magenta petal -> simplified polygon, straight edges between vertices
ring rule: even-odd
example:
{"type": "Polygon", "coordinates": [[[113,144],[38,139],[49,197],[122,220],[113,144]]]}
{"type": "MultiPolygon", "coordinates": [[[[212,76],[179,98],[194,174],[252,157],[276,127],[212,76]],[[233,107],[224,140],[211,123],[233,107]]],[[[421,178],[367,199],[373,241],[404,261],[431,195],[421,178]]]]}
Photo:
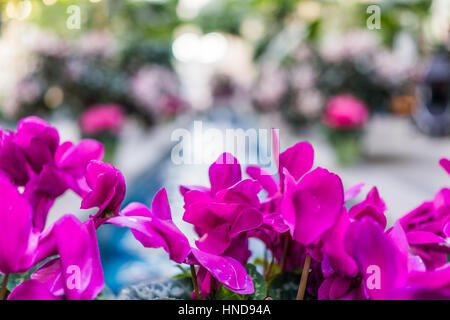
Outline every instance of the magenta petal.
{"type": "Polygon", "coordinates": [[[387,224],[387,219],[384,213],[386,209],[385,204],[383,200],[380,196],[376,187],[373,187],[369,192],[366,197],[366,199],[352,207],[349,212],[349,216],[354,219],[360,219],[365,216],[370,217],[379,223],[384,229],[387,224]]]}
{"type": "Polygon", "coordinates": [[[346,242],[351,244],[351,251],[363,277],[362,281],[362,285],[364,289],[372,299],[389,299],[395,290],[404,286],[406,281],[408,269],[408,257],[397,248],[395,244],[391,241],[377,222],[370,218],[365,217],[360,221],[356,221],[352,223],[347,234],[346,242]],[[379,287],[370,286],[369,283],[372,279],[376,279],[376,275],[379,275],[380,285],[379,287]]]}
{"type": "Polygon", "coordinates": [[[295,190],[296,184],[295,180],[285,168],[284,173],[284,195],[281,202],[280,207],[281,212],[283,217],[286,224],[291,230],[291,235],[293,235],[295,230],[296,220],[296,209],[292,200],[292,197],[295,190]]]}
{"type": "MultiPolygon", "coordinates": [[[[207,269],[203,268],[204,267],[199,266],[197,274],[197,278],[200,294],[202,298],[204,298],[211,293],[211,273],[208,272],[207,269]]],[[[195,299],[195,290],[192,294],[192,298],[195,299]]]]}
{"type": "Polygon", "coordinates": [[[249,249],[248,236],[246,233],[242,233],[237,236],[238,237],[233,238],[231,244],[223,254],[223,256],[226,256],[231,257],[236,260],[242,265],[246,265],[251,255],[251,251],[249,249]]]}
{"type": "Polygon", "coordinates": [[[159,219],[168,220],[172,220],[170,208],[166,190],[163,188],[157,192],[152,202],[152,211],[153,215],[157,217],[159,219]]]}
{"type": "Polygon", "coordinates": [[[443,233],[444,233],[446,237],[450,237],[450,219],[446,224],[443,229],[443,233]]]}
{"type": "Polygon", "coordinates": [[[183,216],[183,220],[194,225],[204,231],[208,231],[214,228],[220,224],[223,224],[225,221],[213,213],[208,207],[201,203],[191,205],[187,207],[185,212],[183,216]]]}
{"type": "Polygon", "coordinates": [[[39,118],[34,116],[30,116],[22,119],[18,122],[17,129],[17,139],[20,144],[26,144],[31,137],[36,137],[45,142],[52,154],[55,152],[59,144],[59,135],[56,129],[51,126],[45,121],[39,118]]]}
{"type": "Polygon", "coordinates": [[[331,277],[324,280],[321,284],[318,291],[318,300],[330,300],[330,294],[329,296],[330,290],[330,289],[334,281],[334,276],[331,277]]]}
{"type": "Polygon", "coordinates": [[[34,234],[32,225],[33,221],[33,211],[27,200],[18,192],[16,187],[8,180],[4,178],[0,178],[0,236],[0,272],[8,274],[11,273],[20,273],[29,269],[34,259],[33,255],[37,245],[37,234],[34,234]]]}
{"type": "Polygon", "coordinates": [[[225,224],[220,226],[219,226],[206,233],[198,240],[196,242],[197,247],[202,251],[217,255],[220,255],[230,246],[231,242],[230,234],[229,225],[225,224]]]}
{"type": "Polygon", "coordinates": [[[237,236],[240,232],[249,231],[258,228],[263,223],[263,218],[262,214],[258,211],[254,209],[248,209],[243,211],[236,219],[233,224],[230,231],[230,236],[233,237],[237,236]]]}
{"type": "Polygon", "coordinates": [[[243,204],[252,207],[259,207],[260,202],[259,199],[258,194],[261,190],[261,186],[259,182],[250,179],[246,179],[237,183],[231,187],[217,192],[215,198],[218,202],[235,203],[243,204]]]}
{"type": "Polygon", "coordinates": [[[271,175],[263,169],[259,167],[255,166],[248,166],[246,169],[246,173],[253,179],[258,181],[261,185],[263,189],[267,191],[269,197],[273,196],[274,195],[278,192],[278,188],[277,184],[272,175],[271,175]]]}
{"type": "Polygon", "coordinates": [[[333,269],[339,273],[348,276],[355,276],[358,270],[357,266],[353,258],[349,255],[345,249],[344,242],[345,234],[351,223],[346,210],[344,206],[339,218],[336,224],[324,237],[322,250],[328,257],[329,262],[333,269]]]}
{"type": "Polygon", "coordinates": [[[64,298],[65,292],[65,287],[63,281],[61,270],[61,258],[55,258],[46,262],[41,266],[33,273],[31,274],[30,279],[38,281],[45,285],[53,296],[60,298],[64,298]]]}
{"type": "Polygon", "coordinates": [[[158,219],[152,221],[152,228],[158,232],[165,240],[168,246],[164,247],[169,254],[170,259],[178,263],[183,263],[188,255],[189,255],[191,248],[188,240],[185,236],[172,221],[164,220],[156,220],[158,219]]]}
{"type": "Polygon", "coordinates": [[[419,287],[434,290],[442,288],[450,288],[450,263],[448,263],[436,269],[431,271],[419,272],[412,272],[409,276],[409,283],[419,287]]]}
{"type": "Polygon", "coordinates": [[[406,234],[409,244],[413,245],[428,244],[433,244],[446,243],[445,239],[433,233],[426,231],[411,231],[406,234]]]}
{"type": "Polygon", "coordinates": [[[440,164],[449,175],[450,173],[450,159],[442,158],[439,162],[440,164]]]}
{"type": "Polygon", "coordinates": [[[358,196],[365,184],[364,183],[360,183],[353,186],[352,186],[346,190],[345,189],[344,197],[344,201],[346,202],[351,200],[358,196]]]}
{"type": "Polygon", "coordinates": [[[314,159],[314,150],[312,146],[307,142],[300,142],[282,152],[279,157],[279,166],[280,181],[284,181],[283,174],[283,169],[286,168],[294,178],[297,181],[306,173],[312,168],[314,159]]]}
{"type": "MultiPolygon", "coordinates": [[[[143,205],[139,203],[132,203],[121,211],[119,216],[108,219],[107,222],[118,226],[130,228],[134,236],[144,247],[153,248],[158,248],[162,247],[165,251],[169,253],[170,259],[178,263],[183,263],[190,252],[190,247],[188,239],[184,235],[176,226],[171,219],[159,219],[156,215],[143,205]]],[[[160,196],[163,196],[165,191],[160,193],[160,196]]],[[[160,201],[159,199],[155,197],[156,201],[160,201]]],[[[170,211],[167,213],[170,215],[170,211]]]]}
{"type": "Polygon", "coordinates": [[[87,209],[95,207],[99,207],[99,214],[103,213],[107,207],[114,197],[115,189],[117,181],[115,176],[110,174],[100,174],[97,179],[97,183],[91,192],[88,193],[83,199],[81,203],[81,209],[87,209]]]}
{"type": "Polygon", "coordinates": [[[24,151],[20,148],[14,143],[14,134],[10,132],[2,132],[0,135],[0,168],[4,170],[9,175],[14,179],[17,184],[21,185],[25,185],[29,178],[29,174],[28,163],[24,151]]]}
{"type": "Polygon", "coordinates": [[[20,284],[12,291],[8,297],[8,300],[59,300],[58,298],[51,294],[47,285],[37,280],[27,280],[20,284]]]}
{"type": "Polygon", "coordinates": [[[209,167],[209,177],[211,185],[211,193],[214,195],[220,190],[230,187],[236,183],[241,180],[241,169],[240,165],[235,157],[228,153],[224,153],[209,167]]]}
{"type": "MultiPolygon", "coordinates": [[[[295,189],[292,196],[287,196],[292,202],[292,207],[295,212],[295,229],[293,233],[293,238],[300,243],[306,245],[310,244],[317,240],[321,235],[332,227],[336,223],[343,205],[343,188],[342,183],[339,177],[322,168],[318,168],[304,176],[295,189]]],[[[283,216],[293,214],[288,212],[284,212],[282,207],[283,216]]]]}
{"type": "Polygon", "coordinates": [[[27,117],[18,122],[17,128],[17,132],[14,139],[15,143],[20,146],[27,156],[31,166],[35,172],[39,172],[44,164],[49,163],[53,161],[53,157],[59,144],[59,135],[56,129],[52,127],[45,121],[36,117],[27,117]]]}
{"type": "Polygon", "coordinates": [[[71,300],[93,300],[103,289],[104,285],[104,281],[97,240],[94,222],[91,220],[85,223],[80,222],[74,215],[66,215],[56,222],[54,231],[61,265],[62,278],[65,286],[65,298],[71,300]],[[73,272],[78,267],[80,278],[80,287],[69,288],[68,285],[72,278],[73,272]]]}
{"type": "Polygon", "coordinates": [[[81,177],[84,173],[88,164],[91,160],[101,160],[103,157],[104,149],[102,144],[95,140],[87,139],[81,141],[76,145],[70,142],[66,142],[61,145],[58,149],[55,156],[55,160],[59,168],[60,168],[71,174],[76,177],[81,177]]]}
{"type": "Polygon", "coordinates": [[[344,296],[350,289],[352,283],[352,279],[351,278],[341,277],[339,276],[335,278],[331,285],[329,289],[329,296],[330,300],[336,300],[344,296]]]}
{"type": "Polygon", "coordinates": [[[99,210],[97,217],[106,211],[109,211],[105,213],[111,214],[109,213],[117,214],[125,197],[126,187],[124,178],[120,171],[111,165],[98,161],[90,161],[87,167],[86,174],[86,180],[88,185],[92,190],[83,199],[81,206],[82,209],[86,209],[98,206],[99,210]]]}
{"type": "Polygon", "coordinates": [[[250,294],[254,292],[253,283],[251,279],[247,274],[243,266],[233,258],[220,256],[204,252],[194,248],[192,248],[192,252],[199,264],[208,270],[212,275],[215,278],[226,287],[231,290],[243,294],[250,294]]]}
{"type": "Polygon", "coordinates": [[[129,228],[132,232],[136,239],[145,247],[151,248],[155,248],[164,247],[166,244],[164,238],[151,228],[151,218],[147,217],[139,216],[124,216],[120,215],[120,216],[113,217],[107,220],[107,224],[108,223],[124,228],[129,228]]]}

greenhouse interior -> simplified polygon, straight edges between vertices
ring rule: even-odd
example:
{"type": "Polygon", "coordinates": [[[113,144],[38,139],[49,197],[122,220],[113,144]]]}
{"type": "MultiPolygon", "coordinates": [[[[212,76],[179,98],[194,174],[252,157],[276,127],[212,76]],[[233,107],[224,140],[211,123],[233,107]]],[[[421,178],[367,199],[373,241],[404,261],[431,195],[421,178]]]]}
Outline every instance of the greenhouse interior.
{"type": "Polygon", "coordinates": [[[0,234],[0,300],[241,300],[450,300],[450,0],[11,0],[0,0],[0,234]]]}

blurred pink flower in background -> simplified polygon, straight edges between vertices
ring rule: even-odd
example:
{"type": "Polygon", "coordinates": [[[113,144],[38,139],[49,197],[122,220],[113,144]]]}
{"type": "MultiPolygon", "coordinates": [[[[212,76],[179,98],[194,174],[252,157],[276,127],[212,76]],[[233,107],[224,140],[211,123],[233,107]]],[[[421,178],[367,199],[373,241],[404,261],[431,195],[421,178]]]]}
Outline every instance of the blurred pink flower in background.
{"type": "Polygon", "coordinates": [[[80,54],[87,56],[108,57],[112,57],[116,52],[118,44],[116,40],[113,35],[109,32],[105,30],[94,30],[85,34],[80,40],[79,45],[78,43],[80,54]]]}
{"type": "Polygon", "coordinates": [[[125,121],[125,117],[123,108],[119,105],[113,104],[98,104],[94,105],[87,110],[81,114],[79,121],[80,127],[84,134],[93,135],[105,132],[113,134],[119,134],[122,128],[125,121]]]}
{"type": "Polygon", "coordinates": [[[370,56],[379,49],[380,42],[377,36],[372,32],[364,30],[352,30],[344,34],[325,37],[320,47],[321,54],[328,62],[341,62],[344,60],[352,60],[354,59],[359,60],[364,59],[370,56]]]}
{"type": "Polygon", "coordinates": [[[142,109],[151,114],[156,115],[173,114],[175,109],[177,110],[181,109],[175,106],[175,98],[179,96],[179,84],[175,73],[168,68],[155,65],[147,65],[138,70],[138,72],[131,78],[130,86],[131,96],[142,109]]]}
{"type": "Polygon", "coordinates": [[[339,129],[355,129],[363,127],[367,123],[369,116],[369,112],[367,107],[364,102],[351,95],[339,95],[330,98],[327,103],[323,119],[324,124],[329,127],[339,129]]]}
{"type": "Polygon", "coordinates": [[[254,89],[254,98],[259,107],[264,110],[274,110],[279,108],[282,99],[287,90],[288,84],[288,76],[284,70],[272,64],[269,64],[262,67],[262,69],[259,82],[254,89]]]}

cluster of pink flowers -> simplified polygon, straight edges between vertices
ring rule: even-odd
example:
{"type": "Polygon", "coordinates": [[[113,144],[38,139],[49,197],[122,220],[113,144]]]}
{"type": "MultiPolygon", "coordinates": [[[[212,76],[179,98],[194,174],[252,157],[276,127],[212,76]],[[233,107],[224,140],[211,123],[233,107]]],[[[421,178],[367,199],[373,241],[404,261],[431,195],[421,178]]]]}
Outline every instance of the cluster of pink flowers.
{"type": "MultiPolygon", "coordinates": [[[[450,188],[442,188],[432,200],[424,203],[386,230],[386,206],[377,189],[373,187],[364,200],[350,207],[348,202],[359,194],[363,185],[355,186],[345,191],[340,177],[321,167],[313,169],[314,149],[306,142],[300,142],[280,154],[278,137],[274,135],[274,151],[278,166],[278,179],[256,166],[246,167],[249,178],[243,178],[241,164],[230,154],[224,153],[209,168],[210,186],[180,186],[185,203],[183,220],[194,226],[199,238],[192,247],[187,238],[173,222],[166,192],[163,188],[155,195],[150,209],[139,203],[132,203],[120,210],[126,191],[125,181],[119,170],[101,161],[103,150],[100,144],[92,140],[84,140],[76,145],[70,142],[60,143],[58,132],[41,119],[30,117],[19,122],[16,132],[0,131],[0,183],[2,191],[0,205],[0,272],[6,274],[23,272],[49,257],[58,256],[47,261],[9,295],[9,299],[93,299],[101,292],[104,283],[95,230],[106,223],[130,229],[134,236],[145,248],[164,248],[172,261],[193,266],[198,286],[195,295],[204,298],[221,285],[239,294],[254,293],[254,284],[244,267],[250,258],[249,238],[257,238],[264,242],[279,264],[282,273],[301,267],[311,259],[311,271],[306,291],[320,299],[397,299],[450,298],[450,265],[446,256],[450,250],[446,240],[450,235],[450,188]],[[81,196],[81,209],[99,208],[85,223],[72,215],[65,215],[51,225],[46,226],[47,214],[55,199],[70,188],[81,196]],[[68,281],[68,270],[74,266],[79,267],[81,283],[73,288],[68,281]],[[373,281],[374,272],[380,275],[373,281]],[[259,195],[264,189],[265,197],[259,195]]],[[[450,175],[450,161],[442,158],[441,164],[450,175]]]]}

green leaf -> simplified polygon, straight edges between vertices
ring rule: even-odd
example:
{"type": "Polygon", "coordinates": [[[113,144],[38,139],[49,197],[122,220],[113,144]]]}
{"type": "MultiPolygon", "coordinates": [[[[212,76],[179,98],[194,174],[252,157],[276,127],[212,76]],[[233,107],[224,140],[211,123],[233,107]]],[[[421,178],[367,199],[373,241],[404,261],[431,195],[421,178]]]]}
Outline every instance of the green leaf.
{"type": "Polygon", "coordinates": [[[226,288],[222,285],[221,285],[215,294],[215,299],[218,300],[249,300],[249,295],[242,295],[234,292],[226,288]]]}
{"type": "Polygon", "coordinates": [[[191,278],[191,273],[189,269],[190,268],[185,268],[180,265],[177,264],[176,266],[180,271],[180,273],[174,276],[175,279],[186,278],[192,279],[191,278]]]}
{"type": "Polygon", "coordinates": [[[255,291],[251,296],[251,300],[263,300],[266,296],[266,283],[264,277],[257,271],[256,266],[251,264],[247,264],[245,267],[246,270],[248,275],[252,278],[255,291]]]}
{"type": "Polygon", "coordinates": [[[298,288],[301,275],[289,272],[285,272],[275,277],[270,283],[269,286],[269,296],[276,300],[295,300],[297,295],[298,288]]]}
{"type": "Polygon", "coordinates": [[[158,281],[145,282],[122,289],[118,296],[118,300],[154,300],[187,299],[191,299],[193,288],[191,278],[186,278],[172,279],[158,282],[158,281]]]}

